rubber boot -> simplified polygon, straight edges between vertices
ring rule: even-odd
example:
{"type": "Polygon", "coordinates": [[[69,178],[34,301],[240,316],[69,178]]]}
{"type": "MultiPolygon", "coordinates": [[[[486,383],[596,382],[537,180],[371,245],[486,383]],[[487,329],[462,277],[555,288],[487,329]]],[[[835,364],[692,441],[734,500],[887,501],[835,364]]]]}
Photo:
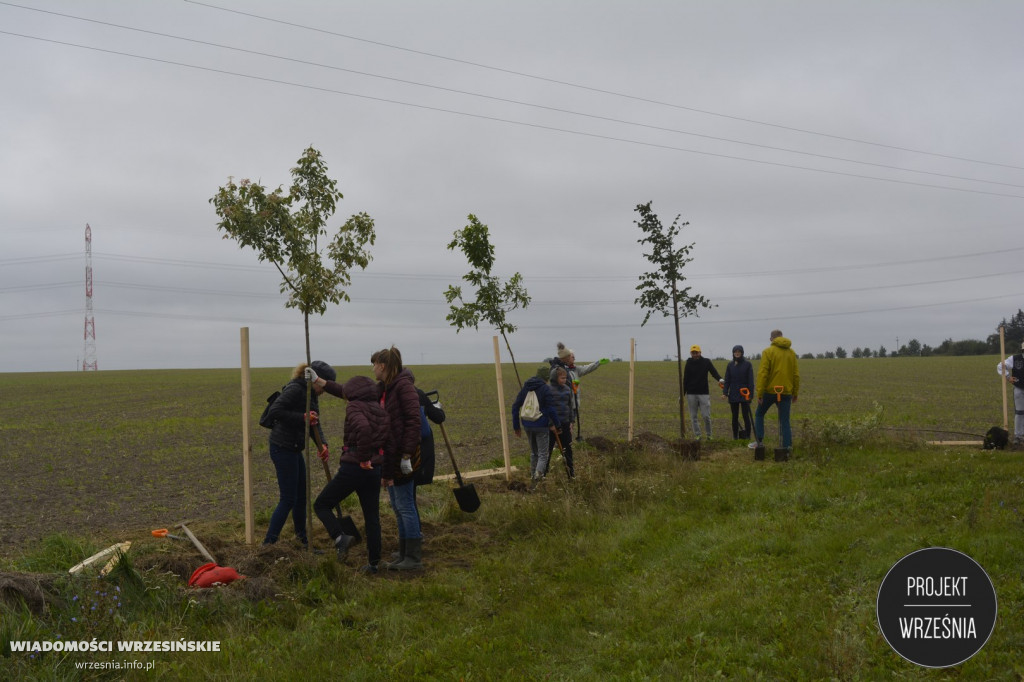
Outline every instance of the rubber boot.
{"type": "Polygon", "coordinates": [[[422,538],[410,538],[406,540],[405,557],[399,562],[393,563],[388,565],[388,570],[415,570],[423,568],[422,559],[422,538]]]}
{"type": "Polygon", "coordinates": [[[406,540],[402,538],[399,538],[399,549],[390,555],[390,563],[398,563],[404,558],[405,554],[406,544],[406,540]]]}
{"type": "Polygon", "coordinates": [[[354,545],[355,538],[349,535],[343,534],[337,537],[334,542],[336,549],[337,560],[341,563],[344,563],[347,557],[349,548],[353,543],[354,545]]]}

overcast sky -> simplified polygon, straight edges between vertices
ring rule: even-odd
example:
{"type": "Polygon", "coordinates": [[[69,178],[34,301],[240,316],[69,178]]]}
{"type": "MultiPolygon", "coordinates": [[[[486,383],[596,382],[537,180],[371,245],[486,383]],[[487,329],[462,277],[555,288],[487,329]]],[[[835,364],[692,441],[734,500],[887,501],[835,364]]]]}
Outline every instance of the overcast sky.
{"type": "Polygon", "coordinates": [[[321,151],[344,196],[330,230],[364,210],[377,221],[372,264],[353,275],[350,301],[311,321],[313,355],[336,364],[366,364],[372,350],[395,343],[409,364],[493,361],[492,328],[458,333],[447,323],[443,291],[469,270],[463,255],[444,248],[471,212],[490,227],[499,277],[520,272],[533,303],[510,314],[517,360],[539,362],[562,340],[583,360],[628,356],[632,337],[640,360],[659,360],[675,352],[672,322],[656,314],[644,328],[634,287],[645,269],[635,206],[650,201],[663,222],[688,221],[680,243],[694,243],[686,284],[718,306],[682,321],[683,345],[701,344],[707,356],[727,356],[735,343],[757,353],[779,326],[799,353],[920,343],[986,337],[1024,305],[1024,219],[1024,40],[1024,2],[909,1],[789,2],[492,1],[24,0],[0,8],[0,371],[72,371],[83,363],[85,311],[85,225],[91,225],[96,357],[99,369],[229,367],[239,364],[239,328],[249,327],[252,366],[290,366],[305,358],[301,314],[284,306],[276,270],[219,233],[210,199],[230,176],[288,187],[291,168],[309,144],[321,151]]]}

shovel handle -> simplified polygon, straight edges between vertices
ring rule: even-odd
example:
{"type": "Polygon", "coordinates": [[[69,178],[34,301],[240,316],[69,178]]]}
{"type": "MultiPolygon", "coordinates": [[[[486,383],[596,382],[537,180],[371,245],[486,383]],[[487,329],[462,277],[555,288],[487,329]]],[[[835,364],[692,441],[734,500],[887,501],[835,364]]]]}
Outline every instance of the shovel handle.
{"type": "Polygon", "coordinates": [[[439,426],[444,439],[445,443],[453,468],[457,480],[460,487],[464,486],[463,481],[455,460],[450,442],[444,423],[440,423],[439,426]]]}
{"type": "Polygon", "coordinates": [[[781,402],[781,397],[783,393],[785,387],[780,385],[773,386],[775,392],[777,396],[777,402],[781,402]]]}
{"type": "Polygon", "coordinates": [[[199,541],[185,524],[180,524],[180,526],[192,543],[209,562],[216,564],[216,560],[199,541]]]}

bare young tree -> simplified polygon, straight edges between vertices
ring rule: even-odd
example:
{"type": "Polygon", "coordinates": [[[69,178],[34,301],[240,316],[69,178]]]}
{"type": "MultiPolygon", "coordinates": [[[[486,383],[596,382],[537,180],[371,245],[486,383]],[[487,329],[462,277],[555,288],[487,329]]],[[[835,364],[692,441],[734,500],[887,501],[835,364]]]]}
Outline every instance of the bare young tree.
{"type": "Polygon", "coordinates": [[[679,322],[681,317],[696,315],[699,308],[709,308],[714,307],[703,295],[691,294],[691,287],[682,285],[685,280],[681,270],[694,259],[688,257],[695,243],[675,247],[675,239],[683,227],[689,226],[689,222],[679,223],[679,214],[667,230],[651,207],[652,202],[636,205],[635,211],[640,214],[640,220],[634,222],[645,235],[637,243],[651,247],[649,252],[642,255],[657,269],[642,274],[636,289],[641,295],[634,301],[647,311],[641,326],[645,326],[652,314],[659,311],[665,317],[672,315],[674,322],[677,351],[680,427],[681,438],[686,438],[683,382],[683,361],[679,322]]]}
{"type": "Polygon", "coordinates": [[[519,308],[527,309],[531,299],[522,284],[522,276],[517,272],[505,283],[491,273],[495,259],[495,250],[489,239],[488,226],[480,222],[474,214],[468,214],[469,224],[454,233],[454,238],[447,246],[448,250],[461,249],[473,269],[461,278],[476,288],[475,298],[468,302],[463,299],[462,287],[451,285],[444,293],[451,312],[445,317],[457,332],[465,328],[477,329],[481,321],[487,322],[500,332],[509,352],[520,388],[522,384],[508,337],[517,327],[507,320],[507,313],[519,308]]]}

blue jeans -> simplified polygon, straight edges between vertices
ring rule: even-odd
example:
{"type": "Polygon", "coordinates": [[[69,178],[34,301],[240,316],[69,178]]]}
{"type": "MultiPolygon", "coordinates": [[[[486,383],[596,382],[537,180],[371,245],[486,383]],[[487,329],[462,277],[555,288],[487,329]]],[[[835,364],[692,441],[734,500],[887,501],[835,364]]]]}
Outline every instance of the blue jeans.
{"type": "Polygon", "coordinates": [[[280,493],[279,502],[271,517],[264,543],[276,543],[290,512],[293,519],[296,536],[304,545],[307,541],[306,524],[306,471],[303,453],[270,443],[269,448],[271,458],[275,466],[280,493]]]}
{"type": "Polygon", "coordinates": [[[398,529],[399,539],[418,539],[422,538],[419,514],[415,498],[415,481],[411,479],[405,483],[388,486],[389,499],[395,513],[398,529]]]}
{"type": "Polygon", "coordinates": [[[334,513],[334,507],[354,492],[357,494],[363,514],[369,563],[374,566],[380,561],[382,544],[379,505],[381,482],[381,467],[377,466],[370,470],[363,469],[357,464],[349,462],[342,462],[337,473],[318,496],[314,503],[314,511],[325,527],[332,539],[337,539],[343,532],[340,520],[334,513]]]}
{"type": "Polygon", "coordinates": [[[757,442],[763,443],[765,430],[764,421],[765,414],[772,406],[777,405],[778,411],[779,428],[782,448],[788,448],[792,447],[792,435],[790,423],[790,413],[792,401],[792,395],[782,395],[780,400],[775,394],[763,394],[755,413],[754,429],[757,442]]]}

